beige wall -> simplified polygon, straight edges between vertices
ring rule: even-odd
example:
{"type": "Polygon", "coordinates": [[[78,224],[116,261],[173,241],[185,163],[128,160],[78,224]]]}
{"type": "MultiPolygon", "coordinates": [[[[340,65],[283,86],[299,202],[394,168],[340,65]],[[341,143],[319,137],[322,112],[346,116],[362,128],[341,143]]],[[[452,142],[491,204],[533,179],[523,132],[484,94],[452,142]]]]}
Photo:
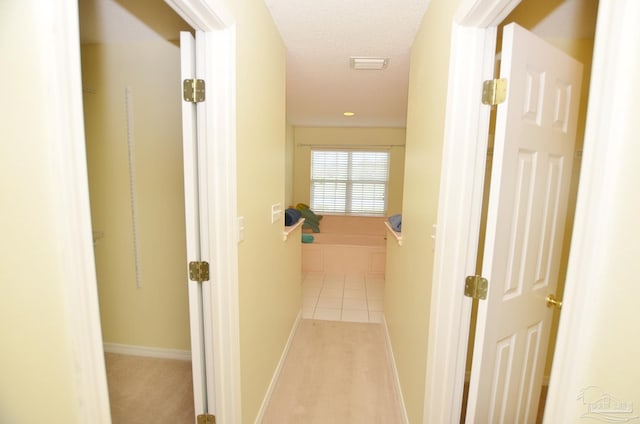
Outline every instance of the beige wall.
{"type": "Polygon", "coordinates": [[[459,1],[433,0],[430,4],[412,48],[410,74],[403,201],[403,243],[401,247],[394,246],[392,241],[388,242],[388,248],[385,301],[385,315],[409,420],[412,424],[422,422],[423,413],[430,301],[433,267],[432,225],[436,224],[438,201],[449,63],[451,20],[459,1]]]}
{"type": "Polygon", "coordinates": [[[244,240],[239,243],[239,278],[242,423],[253,423],[257,415],[300,308],[301,290],[299,241],[295,236],[283,243],[283,218],[271,224],[271,205],[279,203],[285,208],[287,137],[285,109],[285,48],[263,0],[225,0],[236,22],[237,51],[237,150],[238,214],[245,219],[244,240]]]}
{"type": "Polygon", "coordinates": [[[405,151],[404,147],[406,134],[405,128],[339,128],[295,127],[295,162],[293,188],[293,203],[301,203],[310,204],[310,158],[311,146],[381,146],[381,148],[389,148],[390,154],[390,163],[388,191],[387,215],[402,213],[402,205],[405,151]]]}
{"type": "Polygon", "coordinates": [[[287,207],[291,205],[295,206],[294,203],[293,197],[295,157],[295,131],[293,126],[287,122],[286,131],[285,163],[285,204],[287,207]]]}
{"type": "Polygon", "coordinates": [[[155,41],[107,45],[83,45],[82,50],[85,119],[93,228],[103,234],[95,246],[95,252],[104,342],[111,343],[186,350],[190,349],[186,267],[181,125],[180,72],[179,48],[159,38],[155,41]],[[135,196],[141,288],[136,287],[136,277],[130,192],[125,93],[126,86],[131,90],[131,130],[134,147],[135,196]]]}

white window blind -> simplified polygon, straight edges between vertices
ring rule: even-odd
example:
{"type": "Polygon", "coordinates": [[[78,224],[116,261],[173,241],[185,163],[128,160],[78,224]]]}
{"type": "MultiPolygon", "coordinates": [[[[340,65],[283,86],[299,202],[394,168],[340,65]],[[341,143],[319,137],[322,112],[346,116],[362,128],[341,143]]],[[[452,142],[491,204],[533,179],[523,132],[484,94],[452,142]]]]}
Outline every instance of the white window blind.
{"type": "Polygon", "coordinates": [[[361,215],[385,215],[389,162],[389,151],[312,150],[311,165],[311,208],[315,211],[323,213],[335,213],[361,215]]]}

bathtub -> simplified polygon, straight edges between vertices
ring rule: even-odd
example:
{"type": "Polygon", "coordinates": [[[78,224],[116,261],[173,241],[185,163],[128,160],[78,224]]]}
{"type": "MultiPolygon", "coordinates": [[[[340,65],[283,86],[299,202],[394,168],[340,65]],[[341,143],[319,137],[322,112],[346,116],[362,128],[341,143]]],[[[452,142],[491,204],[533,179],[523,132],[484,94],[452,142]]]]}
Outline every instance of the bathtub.
{"type": "Polygon", "coordinates": [[[337,273],[364,275],[377,275],[384,276],[386,255],[386,231],[384,225],[384,218],[325,215],[320,224],[320,233],[311,233],[314,237],[314,243],[302,243],[302,272],[312,272],[337,273]]]}

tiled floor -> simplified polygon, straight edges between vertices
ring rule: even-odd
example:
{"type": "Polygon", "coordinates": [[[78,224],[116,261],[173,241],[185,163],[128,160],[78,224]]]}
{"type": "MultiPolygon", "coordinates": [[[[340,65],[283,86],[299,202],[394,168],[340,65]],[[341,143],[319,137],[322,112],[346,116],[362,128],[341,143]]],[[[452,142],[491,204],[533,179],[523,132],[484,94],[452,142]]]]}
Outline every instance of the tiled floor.
{"type": "Polygon", "coordinates": [[[302,318],[322,320],[342,321],[368,323],[369,322],[378,323],[382,322],[384,294],[384,276],[376,276],[312,273],[308,273],[303,276],[302,291],[303,295],[302,308],[302,318]]]}

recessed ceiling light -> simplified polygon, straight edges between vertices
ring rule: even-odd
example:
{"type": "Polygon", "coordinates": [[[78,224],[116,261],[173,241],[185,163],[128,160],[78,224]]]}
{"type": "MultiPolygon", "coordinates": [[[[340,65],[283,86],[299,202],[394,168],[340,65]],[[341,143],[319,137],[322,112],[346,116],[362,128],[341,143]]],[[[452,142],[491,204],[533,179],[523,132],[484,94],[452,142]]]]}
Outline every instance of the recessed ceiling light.
{"type": "Polygon", "coordinates": [[[342,114],[346,117],[350,117],[355,116],[355,112],[345,112],[342,114]]]}
{"type": "Polygon", "coordinates": [[[386,68],[388,64],[389,60],[388,58],[378,57],[351,57],[350,62],[351,68],[357,70],[381,70],[386,68]]]}

